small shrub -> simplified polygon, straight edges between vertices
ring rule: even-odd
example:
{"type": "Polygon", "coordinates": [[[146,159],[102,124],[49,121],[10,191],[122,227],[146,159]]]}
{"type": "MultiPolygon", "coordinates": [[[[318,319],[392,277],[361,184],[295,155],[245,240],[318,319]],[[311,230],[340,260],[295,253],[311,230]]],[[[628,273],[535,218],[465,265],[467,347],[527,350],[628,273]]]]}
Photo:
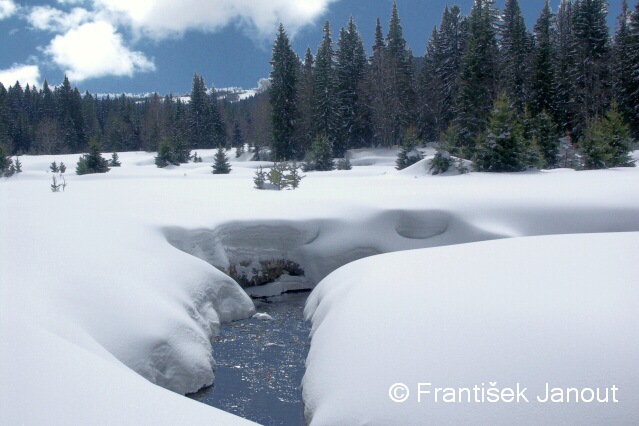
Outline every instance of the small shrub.
{"type": "Polygon", "coordinates": [[[407,132],[403,139],[401,148],[396,161],[396,170],[402,170],[422,160],[423,158],[421,153],[415,148],[419,143],[415,130],[411,128],[407,132]]]}
{"type": "Polygon", "coordinates": [[[444,173],[448,171],[450,167],[453,163],[453,161],[448,152],[438,150],[433,159],[429,171],[432,172],[432,175],[436,175],[444,173]]]}
{"type": "Polygon", "coordinates": [[[350,159],[344,158],[342,159],[340,159],[337,164],[337,170],[352,170],[352,166],[349,160],[350,159]]]}
{"type": "Polygon", "coordinates": [[[120,163],[118,155],[115,151],[114,153],[113,151],[111,159],[109,162],[109,166],[112,167],[120,167],[121,165],[121,161],[120,163]]]}
{"type": "Polygon", "coordinates": [[[58,183],[58,178],[57,180],[55,176],[52,176],[52,183],[50,186],[52,192],[60,192],[61,187],[63,191],[64,191],[67,185],[66,181],[64,177],[64,176],[61,175],[59,176],[62,181],[61,183],[58,183]]]}
{"type": "Polygon", "coordinates": [[[314,170],[321,171],[330,171],[336,169],[333,161],[331,144],[329,140],[326,136],[322,136],[317,138],[313,143],[312,149],[313,153],[314,163],[314,170]]]}
{"type": "Polygon", "coordinates": [[[163,138],[160,143],[158,149],[158,153],[155,159],[155,163],[158,168],[162,168],[166,167],[170,165],[174,165],[179,166],[180,163],[175,153],[173,148],[167,139],[163,138]]]}
{"type": "Polygon", "coordinates": [[[254,182],[255,188],[260,190],[264,189],[264,185],[266,181],[267,174],[263,170],[262,166],[261,166],[256,170],[255,175],[253,180],[254,182]]]}
{"type": "Polygon", "coordinates": [[[53,161],[50,165],[50,171],[54,173],[58,173],[60,169],[56,162],[57,161],[53,161]]]}
{"type": "Polygon", "coordinates": [[[89,152],[80,157],[76,167],[76,173],[80,175],[98,173],[105,173],[109,171],[108,161],[101,156],[99,144],[96,139],[91,139],[89,143],[89,152]]]}
{"type": "Polygon", "coordinates": [[[64,174],[66,171],[66,165],[62,162],[61,161],[59,168],[59,172],[62,174],[64,174]]]}

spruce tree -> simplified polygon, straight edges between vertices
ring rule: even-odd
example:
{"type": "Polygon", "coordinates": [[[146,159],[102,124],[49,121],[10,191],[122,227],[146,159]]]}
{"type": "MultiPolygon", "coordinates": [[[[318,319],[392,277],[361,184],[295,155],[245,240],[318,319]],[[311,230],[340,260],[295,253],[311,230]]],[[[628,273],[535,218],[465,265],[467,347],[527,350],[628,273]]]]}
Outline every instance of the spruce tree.
{"type": "Polygon", "coordinates": [[[292,50],[288,36],[282,24],[280,24],[273,48],[271,64],[272,68],[270,75],[271,86],[270,91],[270,99],[272,110],[271,120],[273,135],[273,157],[279,160],[295,158],[298,153],[295,139],[296,121],[298,117],[297,108],[297,84],[299,61],[296,55],[292,50]]]}
{"type": "Polygon", "coordinates": [[[531,37],[527,30],[518,0],[506,0],[504,11],[502,16],[501,37],[500,43],[501,51],[500,62],[501,80],[502,86],[506,91],[511,101],[518,112],[523,112],[525,106],[529,101],[530,70],[531,66],[530,61],[532,50],[531,37]]]}
{"type": "Polygon", "coordinates": [[[613,103],[604,118],[602,123],[603,131],[607,139],[607,158],[606,167],[634,167],[635,163],[630,154],[632,150],[633,141],[630,135],[630,130],[616,104],[613,103]]]}
{"type": "Polygon", "coordinates": [[[433,29],[427,47],[424,63],[418,79],[419,96],[418,105],[420,105],[418,118],[421,136],[434,139],[447,129],[454,116],[455,101],[459,90],[458,79],[461,60],[464,48],[465,25],[458,6],[454,6],[450,8],[446,7],[442,16],[439,29],[433,29]]]}
{"type": "Polygon", "coordinates": [[[376,24],[373,49],[373,55],[370,59],[370,65],[366,81],[367,92],[366,94],[367,102],[370,106],[373,145],[389,147],[395,143],[393,135],[393,119],[390,112],[389,91],[386,90],[388,77],[385,65],[387,61],[386,47],[379,18],[378,17],[376,24]]]}
{"type": "Polygon", "coordinates": [[[235,122],[233,130],[232,142],[232,146],[237,149],[237,152],[236,157],[239,157],[244,150],[244,145],[245,143],[239,123],[235,122]]]}
{"type": "Polygon", "coordinates": [[[575,83],[575,113],[577,132],[579,132],[579,126],[585,124],[585,119],[603,114],[610,100],[609,49],[609,32],[606,21],[607,15],[607,4],[605,0],[577,0],[574,10],[573,21],[575,66],[572,73],[572,77],[575,83]]]}
{"type": "Polygon", "coordinates": [[[360,111],[360,84],[363,80],[366,72],[367,60],[362,40],[352,16],[346,27],[340,31],[336,56],[336,68],[338,111],[338,136],[333,145],[333,152],[335,156],[342,157],[349,148],[361,145],[367,136],[367,129],[363,126],[362,111],[360,111]]]}
{"type": "Polygon", "coordinates": [[[576,59],[574,51],[573,10],[573,5],[572,0],[561,0],[558,8],[556,30],[553,44],[555,54],[556,90],[557,113],[560,126],[562,130],[571,130],[574,126],[574,119],[575,103],[574,94],[576,90],[576,86],[573,77],[573,71],[576,66],[576,59]]]}
{"type": "Polygon", "coordinates": [[[261,166],[257,169],[256,170],[255,175],[253,180],[254,182],[254,187],[261,190],[265,188],[264,187],[266,180],[266,172],[264,172],[262,166],[261,166]]]}
{"type": "Polygon", "coordinates": [[[113,151],[111,160],[109,162],[109,166],[112,167],[120,167],[121,165],[121,161],[120,163],[118,155],[115,151],[114,153],[113,151]]]}
{"type": "Polygon", "coordinates": [[[335,57],[329,21],[328,20],[324,23],[322,40],[318,48],[315,60],[314,78],[315,86],[315,135],[325,135],[330,142],[332,147],[339,146],[338,137],[339,116],[335,66],[335,57]]]}
{"type": "Polygon", "coordinates": [[[179,166],[180,162],[174,150],[173,144],[165,137],[159,142],[157,155],[155,158],[155,163],[158,168],[163,168],[172,165],[179,166]]]}
{"type": "Polygon", "coordinates": [[[630,17],[628,44],[626,54],[628,59],[630,75],[626,84],[627,85],[626,96],[623,109],[629,117],[629,120],[636,137],[639,137],[639,1],[638,1],[633,12],[630,17]]]}
{"type": "Polygon", "coordinates": [[[299,141],[299,147],[301,154],[310,150],[312,145],[314,130],[315,92],[314,67],[314,58],[309,46],[307,48],[298,83],[298,103],[299,117],[297,129],[297,137],[299,141]]]}
{"type": "Polygon", "coordinates": [[[416,148],[418,144],[418,136],[414,129],[410,128],[405,134],[396,161],[396,170],[402,170],[418,162],[423,158],[420,152],[416,148]]]}
{"type": "Polygon", "coordinates": [[[211,92],[208,105],[208,109],[207,113],[211,121],[211,127],[213,146],[227,146],[228,144],[227,130],[226,125],[222,117],[218,104],[216,92],[215,88],[211,87],[210,92],[211,92]]]}
{"type": "Polygon", "coordinates": [[[13,163],[12,159],[8,156],[8,151],[2,143],[0,143],[0,177],[9,177],[11,167],[13,163]]]}
{"type": "Polygon", "coordinates": [[[510,107],[506,94],[502,92],[496,99],[485,136],[480,139],[475,158],[475,166],[478,172],[517,172],[523,170],[526,166],[527,147],[523,135],[523,129],[516,113],[510,107]]]}
{"type": "Polygon", "coordinates": [[[545,5],[534,27],[535,42],[535,47],[533,61],[533,71],[531,109],[533,114],[538,114],[544,111],[550,113],[555,120],[559,119],[556,101],[556,88],[557,84],[555,72],[555,57],[553,45],[554,29],[554,25],[555,17],[550,7],[550,1],[546,0],[545,5]]]}
{"type": "Polygon", "coordinates": [[[221,145],[218,149],[214,158],[214,163],[212,167],[212,174],[229,174],[231,171],[231,167],[228,160],[228,157],[226,156],[224,148],[221,145]]]}
{"type": "Polygon", "coordinates": [[[393,2],[388,33],[386,37],[386,50],[385,70],[387,74],[385,81],[386,100],[389,109],[391,124],[391,137],[394,145],[399,143],[412,122],[414,113],[413,108],[415,104],[415,96],[413,84],[413,77],[412,54],[408,48],[404,37],[396,2],[393,2]]]}
{"type": "Polygon", "coordinates": [[[545,169],[551,169],[559,167],[559,131],[553,119],[547,111],[544,110],[533,118],[532,131],[531,133],[540,151],[541,157],[541,167],[545,169]]]}
{"type": "Polygon", "coordinates": [[[460,89],[457,104],[457,114],[455,123],[460,132],[460,143],[466,152],[470,151],[474,146],[477,136],[484,131],[492,107],[497,75],[497,43],[495,29],[495,19],[491,1],[485,0],[475,0],[468,21],[468,34],[460,72],[460,89]]]}
{"type": "Polygon", "coordinates": [[[329,171],[334,170],[335,166],[333,160],[333,156],[331,147],[330,142],[326,136],[318,136],[314,142],[313,147],[314,166],[314,170],[321,171],[329,171]]]}
{"type": "Polygon", "coordinates": [[[76,173],[80,175],[98,173],[105,173],[109,171],[108,161],[101,156],[99,142],[94,137],[89,141],[88,148],[88,153],[87,153],[80,157],[76,167],[76,173]]]}
{"type": "Polygon", "coordinates": [[[608,149],[605,131],[603,127],[601,119],[599,117],[595,117],[588,121],[582,140],[580,142],[580,149],[583,159],[584,167],[586,170],[601,169],[605,169],[607,166],[607,153],[608,149]]]}
{"type": "Polygon", "coordinates": [[[193,78],[190,99],[188,106],[189,110],[189,137],[193,146],[197,148],[209,148],[214,146],[212,125],[210,103],[205,84],[204,79],[195,72],[193,78]]]}

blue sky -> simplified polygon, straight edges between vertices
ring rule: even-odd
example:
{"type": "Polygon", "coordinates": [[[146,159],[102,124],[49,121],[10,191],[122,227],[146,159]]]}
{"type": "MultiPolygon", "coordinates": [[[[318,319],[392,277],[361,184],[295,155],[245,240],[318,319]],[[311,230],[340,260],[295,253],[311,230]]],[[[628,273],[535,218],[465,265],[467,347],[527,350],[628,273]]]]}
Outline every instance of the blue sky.
{"type": "MultiPolygon", "coordinates": [[[[27,82],[40,84],[45,78],[52,84],[58,84],[66,72],[74,85],[94,93],[146,92],[185,93],[189,91],[194,69],[204,77],[208,86],[255,88],[259,79],[268,76],[271,45],[279,22],[283,22],[292,37],[294,48],[302,57],[308,45],[315,52],[321,36],[321,27],[324,20],[329,19],[336,38],[339,29],[353,15],[369,51],[372,44],[375,21],[379,16],[385,32],[393,0],[67,0],[0,0],[0,79],[6,87],[19,79],[23,84],[27,82]]],[[[442,0],[398,0],[398,7],[406,39],[416,55],[423,54],[429,34],[440,18],[446,4],[457,4],[468,14],[473,0],[446,1],[442,0]]],[[[519,0],[528,25],[532,26],[544,4],[544,0],[519,0]]],[[[609,23],[613,28],[620,9],[621,0],[611,0],[609,23]]],[[[560,0],[552,0],[551,4],[555,10],[560,0]]],[[[500,8],[505,0],[498,0],[500,8]]]]}

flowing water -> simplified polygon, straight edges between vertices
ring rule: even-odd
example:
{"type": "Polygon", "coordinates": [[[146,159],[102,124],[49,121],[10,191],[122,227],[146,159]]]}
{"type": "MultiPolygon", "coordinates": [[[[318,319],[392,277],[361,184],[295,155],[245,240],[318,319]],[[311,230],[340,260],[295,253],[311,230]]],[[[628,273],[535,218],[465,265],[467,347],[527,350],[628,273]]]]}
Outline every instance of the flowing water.
{"type": "Polygon", "coordinates": [[[290,293],[283,295],[255,301],[257,312],[266,313],[273,317],[272,321],[263,321],[252,319],[234,322],[223,326],[220,335],[213,341],[213,351],[217,364],[214,385],[189,396],[195,399],[209,405],[265,425],[304,425],[301,383],[305,368],[305,361],[310,345],[310,323],[303,320],[303,308],[309,293],[290,293]]]}

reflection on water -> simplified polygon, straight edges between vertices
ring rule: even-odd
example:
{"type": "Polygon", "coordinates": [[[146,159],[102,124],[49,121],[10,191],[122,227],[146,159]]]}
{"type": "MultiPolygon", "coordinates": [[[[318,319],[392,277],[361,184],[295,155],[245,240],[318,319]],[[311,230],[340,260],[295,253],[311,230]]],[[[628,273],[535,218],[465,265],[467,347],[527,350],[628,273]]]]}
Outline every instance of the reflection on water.
{"type": "Polygon", "coordinates": [[[309,293],[298,293],[278,296],[255,302],[257,311],[266,313],[273,317],[273,321],[261,321],[254,319],[239,321],[223,326],[220,335],[213,341],[213,350],[217,365],[214,385],[190,396],[199,401],[265,425],[304,425],[301,395],[301,381],[304,373],[305,361],[310,346],[309,333],[311,324],[303,320],[303,307],[309,293]]]}

